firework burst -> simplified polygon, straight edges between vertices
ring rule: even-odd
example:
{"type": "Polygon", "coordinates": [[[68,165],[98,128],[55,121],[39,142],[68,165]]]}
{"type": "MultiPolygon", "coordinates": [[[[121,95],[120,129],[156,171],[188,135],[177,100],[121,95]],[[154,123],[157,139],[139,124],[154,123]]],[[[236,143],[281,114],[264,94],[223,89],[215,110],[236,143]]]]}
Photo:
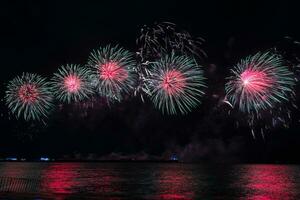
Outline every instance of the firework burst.
{"type": "Polygon", "coordinates": [[[25,73],[21,76],[18,76],[9,82],[6,93],[5,99],[8,107],[14,115],[18,118],[22,116],[26,121],[31,120],[39,120],[47,117],[50,111],[53,106],[52,101],[53,99],[49,84],[45,79],[38,75],[29,73],[25,73]]]}
{"type": "Polygon", "coordinates": [[[70,103],[68,102],[74,101],[74,102],[82,100],[89,97],[93,92],[92,87],[92,86],[89,79],[91,75],[89,70],[86,68],[79,66],[81,65],[77,65],[69,64],[71,65],[61,66],[59,69],[57,73],[55,73],[51,80],[52,89],[56,98],[61,101],[70,103]]]}
{"type": "Polygon", "coordinates": [[[95,50],[90,54],[87,65],[91,70],[93,76],[92,81],[98,92],[101,96],[107,97],[110,99],[115,99],[119,101],[122,99],[122,94],[128,94],[134,87],[136,83],[136,76],[135,71],[136,63],[134,59],[133,54],[126,50],[117,46],[113,47],[109,45],[105,47],[95,50]]]}
{"type": "Polygon", "coordinates": [[[258,53],[253,56],[250,56],[245,59],[243,59],[231,70],[232,76],[229,77],[225,87],[226,95],[226,102],[232,106],[232,108],[236,108],[243,115],[238,118],[241,119],[245,119],[244,122],[239,120],[237,121],[243,123],[246,122],[250,128],[254,138],[255,136],[255,130],[259,129],[264,138],[264,130],[281,125],[287,128],[291,117],[291,108],[295,108],[294,99],[294,87],[296,83],[295,75],[284,62],[282,58],[279,54],[268,52],[265,53],[258,53]]]}
{"type": "Polygon", "coordinates": [[[201,68],[194,59],[184,56],[176,56],[173,54],[170,56],[166,56],[158,61],[153,63],[151,67],[149,75],[146,79],[146,85],[151,95],[151,98],[156,108],[160,109],[164,113],[175,114],[179,111],[180,113],[185,114],[189,112],[199,104],[200,104],[200,97],[204,95],[203,89],[205,86],[204,81],[203,72],[201,68]]]}
{"type": "Polygon", "coordinates": [[[258,53],[243,60],[231,71],[233,75],[229,78],[225,88],[228,100],[234,107],[238,107],[243,112],[251,113],[254,112],[258,113],[262,110],[272,109],[278,105],[289,101],[290,97],[294,95],[293,90],[295,83],[295,78],[293,73],[289,70],[288,66],[284,65],[282,58],[278,55],[267,52],[265,53],[258,53]]]}
{"type": "Polygon", "coordinates": [[[173,53],[177,55],[182,55],[194,57],[198,58],[202,58],[206,55],[201,47],[204,41],[202,38],[198,38],[194,37],[188,32],[184,30],[179,29],[177,25],[173,23],[167,22],[162,22],[160,23],[156,23],[151,26],[144,25],[141,29],[140,34],[136,41],[138,48],[137,55],[139,62],[136,71],[139,76],[139,82],[137,86],[134,95],[140,95],[143,102],[144,100],[143,93],[149,94],[146,84],[146,77],[149,76],[149,67],[152,62],[163,57],[168,54],[173,53]]]}

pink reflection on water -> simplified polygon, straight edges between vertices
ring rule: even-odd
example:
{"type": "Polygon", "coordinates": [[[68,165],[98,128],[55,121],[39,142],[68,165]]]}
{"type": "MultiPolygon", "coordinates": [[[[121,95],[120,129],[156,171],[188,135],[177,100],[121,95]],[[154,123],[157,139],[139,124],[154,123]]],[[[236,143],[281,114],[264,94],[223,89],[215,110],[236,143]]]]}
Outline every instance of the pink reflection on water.
{"type": "Polygon", "coordinates": [[[57,200],[71,199],[74,197],[80,196],[86,194],[94,198],[100,195],[108,197],[104,199],[118,200],[120,199],[116,197],[112,197],[118,188],[113,187],[114,183],[119,180],[116,174],[111,174],[111,169],[103,165],[101,169],[97,169],[93,167],[88,167],[91,165],[85,165],[81,163],[57,163],[49,165],[43,172],[42,177],[42,188],[41,192],[55,198],[57,200]]]}
{"type": "Polygon", "coordinates": [[[295,193],[296,189],[294,180],[293,179],[293,175],[292,168],[288,166],[274,165],[249,165],[245,169],[243,180],[244,186],[242,186],[246,191],[247,197],[241,199],[258,200],[284,200],[295,199],[296,195],[295,193]]]}
{"type": "Polygon", "coordinates": [[[191,171],[185,170],[184,170],[178,166],[172,165],[168,166],[164,166],[159,172],[158,183],[156,183],[158,195],[159,196],[154,199],[169,200],[192,200],[194,196],[194,192],[193,183],[194,182],[191,171]]]}
{"type": "Polygon", "coordinates": [[[44,171],[42,181],[42,187],[45,192],[49,193],[53,193],[60,194],[60,197],[56,199],[63,199],[71,194],[73,189],[77,184],[78,186],[78,179],[77,179],[79,175],[77,169],[79,165],[75,163],[69,163],[67,164],[59,164],[49,165],[49,167],[44,171]]]}

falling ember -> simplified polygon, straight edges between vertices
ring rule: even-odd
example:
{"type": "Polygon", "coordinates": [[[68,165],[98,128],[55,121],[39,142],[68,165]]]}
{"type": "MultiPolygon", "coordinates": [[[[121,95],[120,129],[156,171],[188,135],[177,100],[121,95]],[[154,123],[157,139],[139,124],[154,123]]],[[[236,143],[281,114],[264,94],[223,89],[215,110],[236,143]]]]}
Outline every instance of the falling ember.
{"type": "Polygon", "coordinates": [[[99,68],[100,79],[101,78],[105,80],[108,80],[123,81],[128,77],[128,75],[127,71],[123,68],[116,62],[108,62],[101,65],[100,63],[99,68]]]}
{"type": "Polygon", "coordinates": [[[201,47],[204,42],[203,38],[197,37],[193,37],[188,31],[180,29],[176,24],[168,22],[161,22],[159,23],[155,23],[152,25],[145,25],[141,28],[141,32],[136,41],[139,49],[138,55],[143,63],[151,60],[160,58],[169,53],[169,52],[173,52],[179,55],[189,55],[193,57],[197,57],[201,58],[207,55],[201,47]]]}
{"type": "Polygon", "coordinates": [[[23,102],[28,104],[33,103],[36,101],[37,101],[38,95],[38,91],[37,87],[33,84],[25,84],[21,86],[20,87],[18,93],[19,97],[23,102]]]}
{"type": "Polygon", "coordinates": [[[186,83],[185,84],[185,79],[183,74],[180,72],[176,70],[169,70],[171,71],[167,71],[163,77],[163,79],[161,85],[161,86],[168,95],[175,95],[181,93],[186,83]]]}
{"type": "Polygon", "coordinates": [[[64,83],[64,84],[67,90],[71,93],[78,92],[76,91],[80,90],[81,82],[80,78],[75,75],[70,75],[66,77],[65,76],[64,83]]]}

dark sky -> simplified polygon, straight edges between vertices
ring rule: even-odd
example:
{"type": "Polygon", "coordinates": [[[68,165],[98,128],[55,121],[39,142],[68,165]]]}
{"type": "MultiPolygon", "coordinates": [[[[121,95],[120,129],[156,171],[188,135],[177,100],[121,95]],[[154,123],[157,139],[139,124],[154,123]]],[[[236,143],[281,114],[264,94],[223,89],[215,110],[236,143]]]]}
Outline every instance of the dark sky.
{"type": "Polygon", "coordinates": [[[286,35],[296,39],[300,38],[298,5],[285,1],[280,3],[264,1],[186,1],[167,0],[163,1],[118,1],[83,1],[79,2],[71,1],[4,1],[0,7],[1,23],[0,39],[1,63],[1,99],[4,95],[5,85],[9,80],[23,72],[33,72],[49,77],[60,65],[68,63],[85,63],[89,53],[94,48],[111,43],[120,45],[132,51],[136,51],[135,40],[142,25],[163,21],[171,21],[195,36],[200,36],[206,40],[203,48],[209,56],[203,61],[209,85],[202,105],[193,112],[185,116],[164,116],[154,109],[149,101],[143,104],[138,98],[128,98],[124,102],[107,106],[95,106],[94,110],[88,111],[88,116],[82,117],[80,109],[73,105],[65,106],[60,110],[56,109],[49,119],[47,127],[37,124],[26,124],[14,119],[8,120],[6,106],[1,102],[1,116],[0,155],[36,157],[42,155],[47,155],[59,157],[66,154],[83,154],[95,153],[100,156],[114,152],[122,154],[139,154],[144,151],[147,155],[165,156],[176,152],[183,160],[192,161],[204,160],[217,161],[266,162],[300,162],[299,111],[294,112],[294,117],[289,129],[277,128],[268,132],[264,141],[258,133],[257,140],[253,139],[249,129],[245,127],[235,128],[235,118],[227,115],[226,110],[217,106],[219,101],[224,95],[224,78],[228,75],[229,67],[235,64],[240,58],[258,51],[272,48],[282,43],[286,35]],[[216,66],[216,70],[211,71],[211,66],[216,66]],[[213,98],[212,94],[217,94],[219,98],[213,98]],[[32,140],[26,135],[33,135],[32,140]]]}

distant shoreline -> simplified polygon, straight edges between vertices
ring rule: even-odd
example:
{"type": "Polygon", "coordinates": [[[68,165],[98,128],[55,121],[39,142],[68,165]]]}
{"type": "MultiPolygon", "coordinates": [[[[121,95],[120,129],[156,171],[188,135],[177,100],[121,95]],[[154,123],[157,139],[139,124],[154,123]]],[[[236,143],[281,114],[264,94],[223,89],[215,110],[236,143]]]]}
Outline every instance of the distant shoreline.
{"type": "Polygon", "coordinates": [[[103,163],[107,162],[111,163],[115,162],[116,163],[153,163],[178,163],[181,161],[175,160],[51,160],[47,161],[33,160],[23,160],[25,161],[19,160],[0,160],[0,162],[18,162],[22,163],[31,162],[50,163],[65,163],[78,162],[85,163],[83,162],[99,163],[103,163]]]}
{"type": "Polygon", "coordinates": [[[33,160],[24,160],[26,161],[18,160],[13,160],[15,161],[7,160],[0,160],[0,163],[160,163],[162,164],[167,163],[165,164],[171,163],[186,164],[190,164],[217,165],[300,165],[300,163],[291,163],[271,162],[243,162],[239,163],[235,162],[229,163],[231,162],[187,162],[176,160],[51,160],[47,161],[33,160]]]}

